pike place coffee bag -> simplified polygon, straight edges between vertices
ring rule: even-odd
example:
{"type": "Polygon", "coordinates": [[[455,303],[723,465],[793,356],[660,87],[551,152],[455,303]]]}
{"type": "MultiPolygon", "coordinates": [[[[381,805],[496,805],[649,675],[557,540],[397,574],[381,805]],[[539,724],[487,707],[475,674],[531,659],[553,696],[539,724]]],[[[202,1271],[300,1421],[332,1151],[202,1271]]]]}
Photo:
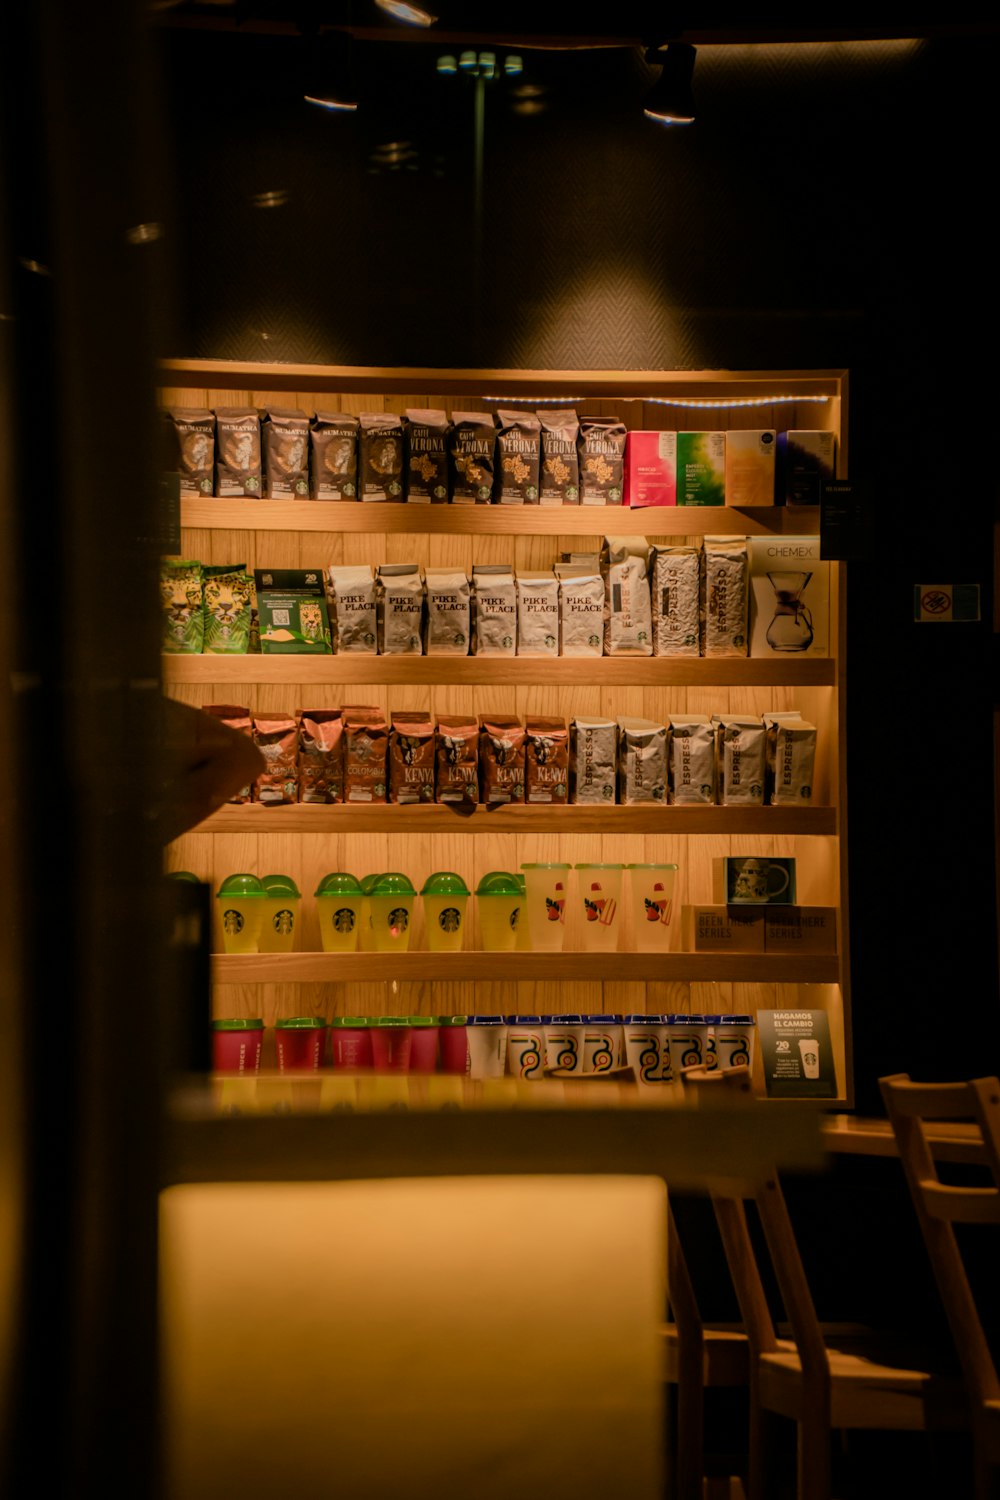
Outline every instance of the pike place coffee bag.
{"type": "Polygon", "coordinates": [[[397,804],[430,803],[434,802],[435,758],[435,736],[433,720],[426,713],[393,713],[389,742],[389,801],[397,804]]]}
{"type": "MultiPolygon", "coordinates": [[[[206,705],[203,711],[217,719],[229,728],[253,737],[253,724],[249,708],[236,705],[206,705]]],[[[251,802],[253,791],[253,785],[249,783],[228,799],[231,804],[246,804],[251,802]]]]}
{"type": "Polygon", "coordinates": [[[329,567],[327,579],[334,620],[334,648],[337,653],[362,653],[375,654],[377,650],[377,591],[375,578],[370,566],[329,567]]]}
{"type": "Polygon", "coordinates": [[[474,565],[472,587],[472,651],[474,655],[510,657],[517,653],[517,586],[511,567],[504,565],[474,565]]]}
{"type": "Polygon", "coordinates": [[[496,430],[492,415],[488,413],[454,411],[452,415],[453,426],[448,440],[452,504],[490,504],[493,489],[496,440],[496,430]]]}
{"type": "Polygon", "coordinates": [[[343,723],[340,709],[302,709],[299,716],[299,801],[306,804],[338,804],[343,802],[343,723]]]}
{"type": "Polygon", "coordinates": [[[518,655],[557,657],[559,648],[559,582],[554,573],[519,573],[517,577],[518,607],[518,655]]]}
{"type": "Polygon", "coordinates": [[[244,497],[260,499],[262,495],[262,464],[259,414],[255,408],[245,407],[216,407],[216,495],[226,498],[244,497]]]}
{"type": "Polygon", "coordinates": [[[665,725],[639,718],[623,718],[619,720],[618,800],[623,806],[651,803],[667,804],[667,731],[665,725]]]}
{"type": "Polygon", "coordinates": [[[162,414],[165,438],[163,466],[167,472],[178,472],[180,476],[180,495],[185,498],[212,496],[214,487],[214,470],[216,419],[213,411],[205,409],[169,408],[162,414]]]}
{"type": "Polygon", "coordinates": [[[387,799],[387,770],[388,726],[381,708],[365,706],[343,706],[342,713],[344,732],[344,799],[347,804],[364,803],[385,804],[387,799]]]}
{"type": "Polygon", "coordinates": [[[255,799],[263,804],[294,804],[298,799],[298,730],[294,717],[283,715],[253,715],[253,739],[265,758],[266,766],[255,783],[255,799]]]}
{"type": "Polygon", "coordinates": [[[436,728],[436,802],[478,804],[478,723],[470,717],[456,716],[440,716],[436,728]]]}
{"type": "Polygon", "coordinates": [[[357,484],[359,419],[351,413],[317,411],[311,425],[310,439],[312,498],[324,501],[338,501],[357,500],[357,484]]]}
{"type": "Polygon", "coordinates": [[[570,723],[570,799],[571,804],[614,805],[616,798],[618,735],[618,726],[616,720],[578,715],[570,723]]]}
{"type": "Polygon", "coordinates": [[[583,505],[609,506],[622,504],[623,495],[624,459],[627,431],[624,423],[605,418],[583,417],[580,422],[578,445],[580,482],[580,500],[583,505]]]}
{"type": "Polygon", "coordinates": [[[451,428],[451,424],[444,410],[407,408],[405,413],[406,461],[406,496],[409,503],[448,503],[448,438],[451,428]]]}
{"type": "Polygon", "coordinates": [[[605,586],[600,572],[596,566],[591,569],[581,565],[556,563],[554,570],[559,581],[560,654],[567,657],[600,657],[603,653],[603,617],[605,586]]]}
{"type": "Polygon", "coordinates": [[[578,453],[579,423],[575,410],[537,411],[540,427],[541,451],[539,503],[543,506],[553,506],[565,504],[579,504],[579,458],[578,453]]]}
{"type": "Polygon", "coordinates": [[[409,564],[383,564],[378,569],[378,636],[380,653],[386,655],[419,655],[423,653],[422,632],[424,597],[424,585],[417,563],[409,564]]]}
{"type": "Polygon", "coordinates": [[[528,412],[500,408],[497,412],[497,474],[496,499],[500,504],[539,504],[540,440],[540,423],[537,417],[528,412]]]}
{"type": "Polygon", "coordinates": [[[567,727],[562,719],[531,716],[526,722],[526,800],[530,803],[546,803],[566,805],[568,798],[569,750],[567,727]]]}
{"type": "Polygon", "coordinates": [[[480,780],[482,801],[488,805],[523,803],[525,796],[525,729],[515,717],[492,716],[482,720],[479,741],[480,780]]]}
{"type": "Polygon", "coordinates": [[[404,498],[404,443],[402,418],[392,413],[362,412],[359,417],[359,497],[362,501],[377,502],[402,502],[404,498]]]}
{"type": "Polygon", "coordinates": [[[425,650],[427,655],[465,656],[469,654],[471,638],[471,591],[469,579],[464,570],[441,569],[427,567],[425,575],[426,604],[425,615],[425,650]]]}
{"type": "Polygon", "coordinates": [[[266,408],[261,425],[265,490],[267,497],[273,499],[307,499],[309,495],[309,417],[304,411],[297,409],[266,408]]]}

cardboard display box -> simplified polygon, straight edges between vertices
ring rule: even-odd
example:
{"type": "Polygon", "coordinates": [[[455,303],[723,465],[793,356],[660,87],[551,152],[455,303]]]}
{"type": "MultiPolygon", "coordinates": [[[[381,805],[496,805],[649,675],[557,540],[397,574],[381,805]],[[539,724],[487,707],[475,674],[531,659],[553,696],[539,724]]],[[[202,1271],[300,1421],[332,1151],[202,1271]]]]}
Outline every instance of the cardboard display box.
{"type": "Polygon", "coordinates": [[[765,938],[765,951],[775,953],[837,954],[837,911],[835,907],[813,906],[774,906],[764,910],[765,938]]]}
{"type": "Polygon", "coordinates": [[[765,928],[763,908],[759,909],[721,905],[690,905],[682,909],[682,929],[686,951],[719,953],[734,952],[765,952],[765,928]]]}

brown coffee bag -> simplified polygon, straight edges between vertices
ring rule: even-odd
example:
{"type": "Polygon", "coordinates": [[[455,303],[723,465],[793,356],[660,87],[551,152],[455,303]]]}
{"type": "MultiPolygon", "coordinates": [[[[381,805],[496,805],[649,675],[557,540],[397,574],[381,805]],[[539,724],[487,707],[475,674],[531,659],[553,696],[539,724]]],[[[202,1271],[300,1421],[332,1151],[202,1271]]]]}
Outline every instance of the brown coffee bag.
{"type": "Polygon", "coordinates": [[[621,505],[623,494],[624,455],[627,431],[624,423],[609,418],[583,417],[580,422],[578,446],[580,477],[580,500],[582,505],[621,505]]]}
{"type": "Polygon", "coordinates": [[[518,719],[501,716],[492,716],[481,721],[479,741],[479,756],[481,799],[486,804],[523,803],[525,795],[525,731],[518,719]]]}
{"type": "Polygon", "coordinates": [[[165,450],[163,460],[163,468],[169,472],[178,472],[180,476],[180,493],[183,498],[208,497],[213,495],[216,421],[213,411],[206,409],[169,408],[164,413],[165,450]]]}
{"type": "Polygon", "coordinates": [[[218,407],[216,411],[216,495],[225,498],[243,497],[260,499],[262,495],[262,464],[259,413],[254,407],[218,407]]]}
{"type": "Polygon", "coordinates": [[[441,716],[436,725],[436,801],[440,803],[478,803],[478,739],[479,727],[476,720],[465,716],[441,716]]]}
{"type": "MultiPolygon", "coordinates": [[[[253,725],[249,707],[222,704],[205,706],[203,711],[218,719],[228,727],[253,737],[253,725]]],[[[253,791],[252,784],[248,784],[228,800],[235,804],[251,803],[253,791]]]]}
{"type": "Polygon", "coordinates": [[[253,715],[253,740],[265,757],[266,767],[255,783],[255,800],[268,805],[293,804],[298,801],[298,732],[295,718],[287,715],[253,715]]]}
{"type": "Polygon", "coordinates": [[[357,479],[359,418],[352,414],[339,412],[317,411],[313,420],[310,431],[312,498],[325,501],[357,500],[357,479]]]}
{"type": "Polygon", "coordinates": [[[531,412],[502,409],[497,410],[497,482],[495,499],[502,504],[538,504],[539,495],[540,439],[540,422],[531,412]]]}
{"type": "Polygon", "coordinates": [[[404,444],[402,418],[392,413],[378,412],[362,412],[359,417],[360,428],[359,447],[359,499],[370,502],[402,502],[404,498],[404,444]]]}
{"type": "Polygon", "coordinates": [[[387,766],[388,726],[381,708],[366,706],[344,706],[342,710],[344,729],[344,799],[346,803],[385,803],[387,799],[387,766]]]}
{"type": "Polygon", "coordinates": [[[452,425],[443,410],[406,408],[406,497],[408,502],[420,504],[448,502],[448,438],[452,425]]]}
{"type": "Polygon", "coordinates": [[[343,723],[340,709],[320,709],[316,710],[301,710],[299,718],[299,801],[306,804],[338,804],[343,802],[343,723]]]}
{"type": "Polygon", "coordinates": [[[559,718],[535,717],[526,720],[526,800],[530,803],[548,803],[566,805],[568,798],[569,742],[565,722],[559,718]]]}
{"type": "Polygon", "coordinates": [[[453,426],[449,438],[449,461],[451,484],[451,499],[454,504],[488,504],[491,500],[494,478],[496,431],[492,415],[488,413],[456,411],[452,415],[453,426]]]}
{"type": "Polygon", "coordinates": [[[309,494],[309,418],[306,412],[299,409],[267,408],[263,414],[261,432],[266,497],[273,499],[307,499],[309,494]]]}
{"type": "Polygon", "coordinates": [[[433,721],[428,714],[416,712],[410,713],[393,713],[389,742],[389,801],[397,804],[430,803],[434,801],[435,751],[435,737],[433,721]]]}
{"type": "Polygon", "coordinates": [[[579,423],[575,410],[545,410],[537,412],[541,430],[540,504],[544,506],[579,504],[579,460],[578,453],[579,423]]]}

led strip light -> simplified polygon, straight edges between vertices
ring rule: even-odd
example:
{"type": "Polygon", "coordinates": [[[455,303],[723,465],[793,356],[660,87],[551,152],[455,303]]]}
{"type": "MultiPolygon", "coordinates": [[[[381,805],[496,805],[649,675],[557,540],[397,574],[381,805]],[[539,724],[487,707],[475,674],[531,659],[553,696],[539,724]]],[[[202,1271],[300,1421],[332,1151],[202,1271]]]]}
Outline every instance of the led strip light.
{"type": "Polygon", "coordinates": [[[547,402],[553,405],[573,404],[590,400],[616,400],[624,402],[639,402],[696,409],[729,408],[748,408],[793,403],[805,403],[822,404],[830,401],[832,397],[825,395],[801,395],[779,394],[756,397],[730,398],[678,398],[642,395],[625,395],[616,393],[604,395],[548,396],[500,395],[485,395],[480,398],[484,401],[540,405],[547,402]]]}

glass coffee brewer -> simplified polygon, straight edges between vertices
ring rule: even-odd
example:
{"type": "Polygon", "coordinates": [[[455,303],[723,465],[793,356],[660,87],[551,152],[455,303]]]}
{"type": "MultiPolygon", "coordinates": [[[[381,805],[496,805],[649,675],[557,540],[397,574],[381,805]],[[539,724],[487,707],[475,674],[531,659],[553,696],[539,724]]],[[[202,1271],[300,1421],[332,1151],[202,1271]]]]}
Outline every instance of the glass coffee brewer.
{"type": "Polygon", "coordinates": [[[812,572],[769,572],[768,576],[776,595],[775,612],[766,632],[766,639],[772,650],[783,652],[806,651],[814,639],[813,624],[811,613],[801,597],[812,577],[812,572]]]}

